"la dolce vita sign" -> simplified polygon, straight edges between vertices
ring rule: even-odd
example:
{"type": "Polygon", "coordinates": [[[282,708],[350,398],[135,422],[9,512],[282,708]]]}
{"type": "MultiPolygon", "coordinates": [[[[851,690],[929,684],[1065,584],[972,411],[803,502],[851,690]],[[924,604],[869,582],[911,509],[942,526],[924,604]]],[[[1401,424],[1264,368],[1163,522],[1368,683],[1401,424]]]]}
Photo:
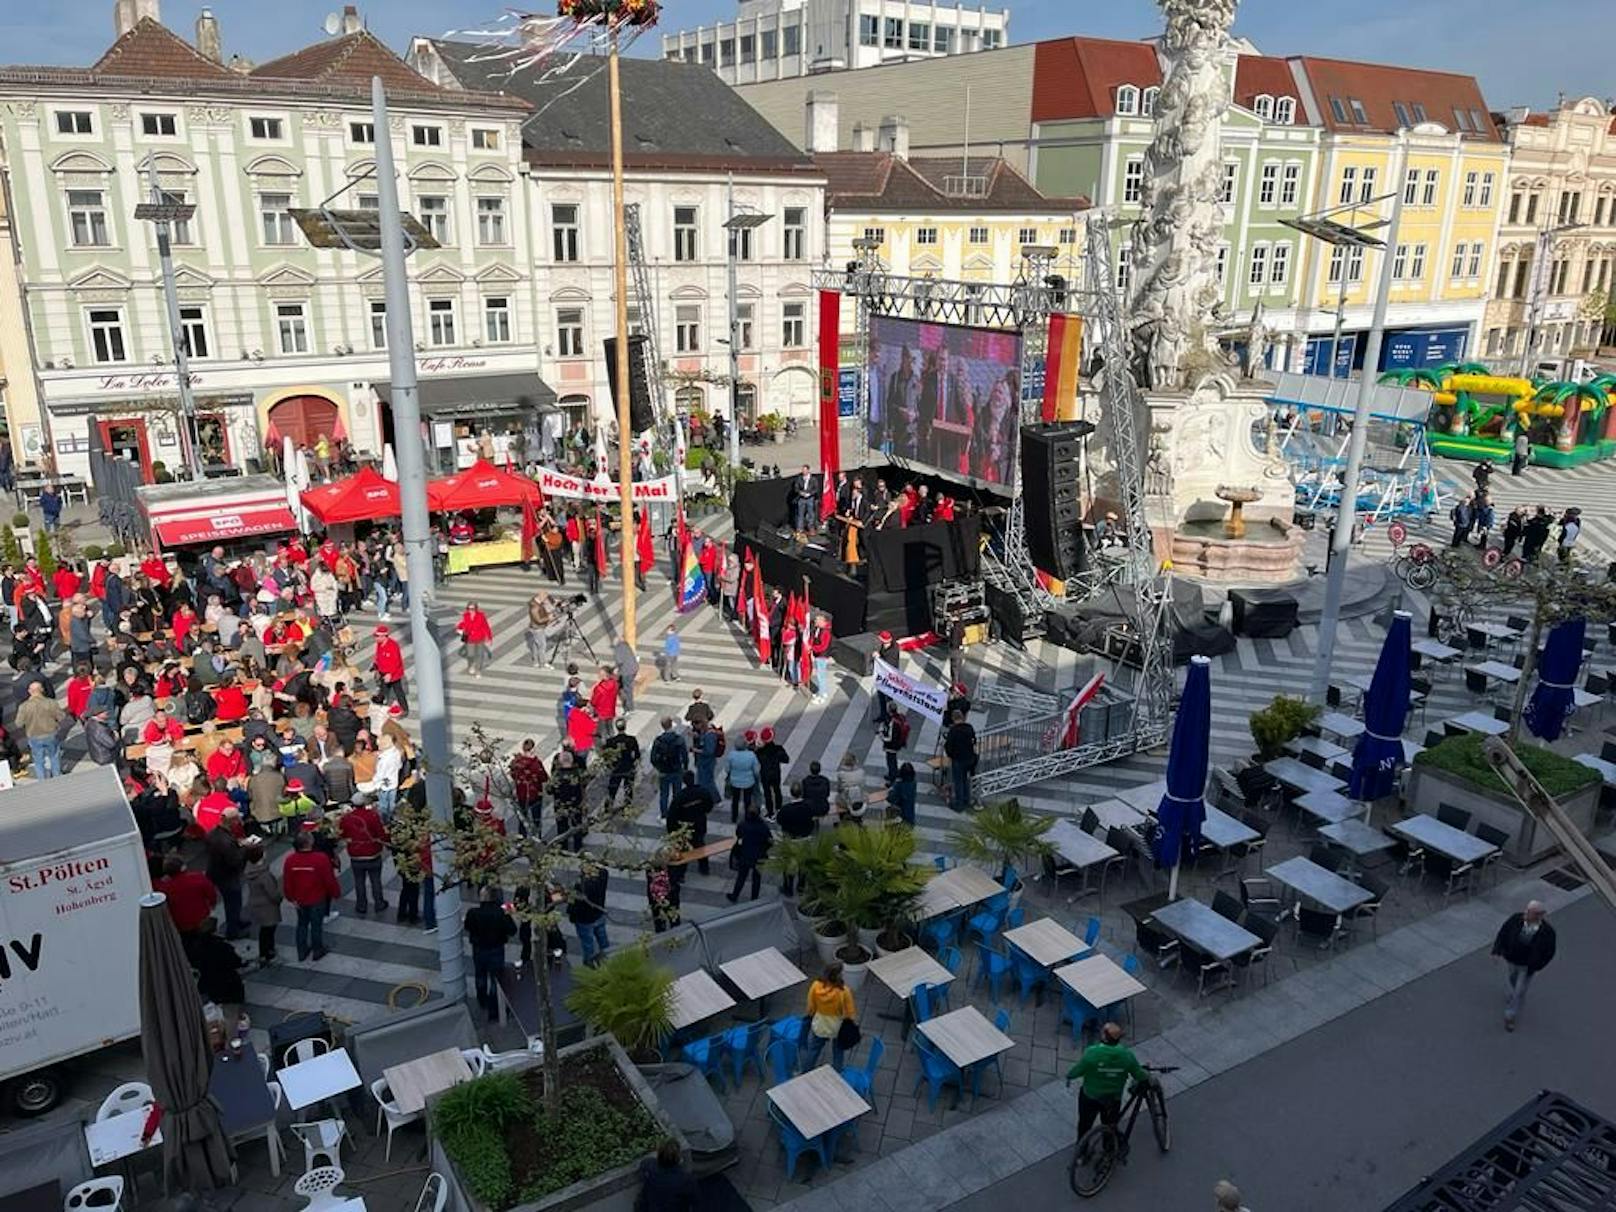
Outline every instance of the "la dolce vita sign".
{"type": "MultiPolygon", "coordinates": [[[[111,392],[140,392],[177,391],[177,376],[174,372],[163,373],[159,372],[127,375],[104,375],[97,379],[95,385],[97,390],[111,392]]],[[[204,382],[204,376],[194,373],[189,376],[193,388],[200,387],[204,382]]]]}

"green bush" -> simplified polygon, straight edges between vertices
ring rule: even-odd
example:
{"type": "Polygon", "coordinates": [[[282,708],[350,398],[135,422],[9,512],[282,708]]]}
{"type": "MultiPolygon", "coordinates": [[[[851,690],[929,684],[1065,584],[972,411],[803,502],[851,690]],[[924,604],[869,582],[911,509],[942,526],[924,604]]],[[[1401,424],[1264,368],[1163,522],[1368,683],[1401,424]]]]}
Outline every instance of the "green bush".
{"type": "Polygon", "coordinates": [[[21,565],[23,558],[20,543],[15,532],[10,525],[0,528],[0,558],[15,568],[21,565]]]}
{"type": "Polygon", "coordinates": [[[110,559],[121,558],[127,554],[126,550],[123,544],[119,543],[113,543],[106,548],[104,553],[105,557],[110,559]]]}
{"type": "Polygon", "coordinates": [[[50,578],[59,566],[55,555],[50,537],[44,529],[35,530],[35,554],[40,570],[46,578],[50,578]]]}
{"type": "Polygon", "coordinates": [[[644,945],[624,949],[606,957],[597,967],[574,971],[573,986],[566,999],[566,1007],[596,1030],[611,1033],[627,1051],[636,1052],[658,1047],[674,1030],[671,1017],[674,976],[669,969],[655,962],[644,945]]]}
{"type": "MultiPolygon", "coordinates": [[[[1416,754],[1415,764],[1430,767],[1452,775],[1482,790],[1514,802],[1509,789],[1487,762],[1483,749],[1485,737],[1476,733],[1465,733],[1447,739],[1416,754]]],[[[1599,773],[1538,745],[1520,738],[1513,747],[1522,763],[1551,796],[1558,797],[1575,792],[1601,780],[1599,773]]]]}
{"type": "Polygon", "coordinates": [[[12,528],[19,529],[24,529],[28,528],[30,521],[28,514],[23,512],[14,513],[11,523],[12,528]]]}
{"type": "Polygon", "coordinates": [[[634,1162],[657,1148],[664,1135],[648,1111],[636,1103],[633,1111],[627,1113],[612,1106],[599,1091],[585,1086],[571,1086],[561,1092],[559,1116],[540,1118],[535,1127],[540,1153],[521,1187],[522,1201],[535,1201],[572,1184],[634,1162]]]}
{"type": "Polygon", "coordinates": [[[478,1199],[493,1208],[505,1208],[513,1201],[515,1183],[506,1144],[506,1129],[534,1115],[533,1102],[519,1077],[509,1073],[493,1073],[452,1088],[437,1101],[431,1112],[433,1126],[447,1152],[478,1199]]]}
{"type": "Polygon", "coordinates": [[[107,554],[100,544],[86,544],[82,553],[85,559],[93,563],[103,558],[107,554]]]}
{"type": "Polygon", "coordinates": [[[1301,699],[1278,694],[1267,707],[1252,714],[1248,722],[1252,736],[1264,761],[1275,759],[1282,753],[1285,744],[1301,734],[1302,730],[1315,722],[1321,713],[1320,708],[1301,699]]]}
{"type": "Polygon", "coordinates": [[[1054,824],[1054,818],[1027,812],[1015,797],[986,806],[966,820],[951,827],[950,838],[960,856],[970,860],[988,863],[1002,873],[1019,864],[1039,860],[1054,853],[1054,847],[1044,836],[1054,824]]]}

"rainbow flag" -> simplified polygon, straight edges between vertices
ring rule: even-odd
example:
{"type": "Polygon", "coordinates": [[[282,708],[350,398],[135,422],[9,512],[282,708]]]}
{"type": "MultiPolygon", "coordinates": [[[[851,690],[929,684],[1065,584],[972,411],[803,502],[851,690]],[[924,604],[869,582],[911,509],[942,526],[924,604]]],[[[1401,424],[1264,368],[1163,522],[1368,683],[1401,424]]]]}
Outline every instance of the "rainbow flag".
{"type": "Polygon", "coordinates": [[[706,600],[706,580],[691,543],[687,540],[682,546],[681,571],[677,584],[677,609],[682,612],[694,608],[706,600]]]}

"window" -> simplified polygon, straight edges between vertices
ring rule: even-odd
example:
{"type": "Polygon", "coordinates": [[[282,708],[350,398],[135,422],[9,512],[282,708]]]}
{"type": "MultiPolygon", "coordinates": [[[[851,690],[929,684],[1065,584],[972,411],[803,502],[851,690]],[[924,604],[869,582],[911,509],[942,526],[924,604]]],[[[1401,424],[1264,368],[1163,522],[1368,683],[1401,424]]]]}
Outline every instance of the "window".
{"type": "Polygon", "coordinates": [[[1477,203],[1480,208],[1487,208],[1491,207],[1495,180],[1495,175],[1491,172],[1486,172],[1482,174],[1477,203]]]}
{"type": "Polygon", "coordinates": [[[1465,110],[1456,108],[1453,111],[1456,122],[1457,129],[1462,132],[1470,130],[1470,125],[1469,120],[1465,110]]]}
{"type": "Polygon", "coordinates": [[[1589,293],[1593,289],[1594,274],[1596,266],[1593,258],[1588,258],[1585,262],[1584,269],[1584,273],[1581,290],[1583,294],[1589,293]]]}
{"type": "Polygon", "coordinates": [[[1462,279],[1464,274],[1467,245],[1463,242],[1459,242],[1455,247],[1450,273],[1450,277],[1454,279],[1462,279]]]}
{"type": "Polygon", "coordinates": [[[1074,245],[1076,241],[1077,232],[1075,228],[1071,227],[1064,227],[1059,230],[1058,237],[1058,243],[1061,245],[1074,245]]]}
{"type": "Polygon", "coordinates": [[[1507,261],[1501,261],[1499,266],[1497,279],[1494,293],[1497,298],[1510,298],[1509,284],[1513,270],[1511,263],[1507,261]]]}
{"type": "Polygon", "coordinates": [[[424,228],[441,245],[446,246],[450,243],[449,210],[449,197],[433,195],[418,197],[419,218],[424,228]]]}
{"type": "Polygon", "coordinates": [[[500,344],[509,343],[512,339],[512,325],[510,300],[504,296],[486,298],[484,302],[485,340],[491,344],[500,344]]]}
{"type": "Polygon", "coordinates": [[[1607,202],[1608,200],[1606,195],[1601,195],[1597,198],[1593,224],[1596,226],[1604,226],[1605,224],[1607,202]]]}
{"type": "Polygon", "coordinates": [[[553,204],[551,208],[553,252],[554,260],[559,263],[576,263],[580,260],[579,237],[579,208],[577,204],[553,204]]]}
{"type": "Polygon", "coordinates": [[[1160,92],[1159,86],[1152,86],[1144,89],[1141,98],[1141,116],[1154,116],[1160,92]]]}
{"type": "Polygon", "coordinates": [[[715,48],[713,43],[709,42],[703,42],[700,48],[700,57],[702,65],[713,66],[715,62],[715,48]]]}
{"type": "Polygon", "coordinates": [[[1361,202],[1369,202],[1374,196],[1378,173],[1376,168],[1372,166],[1365,166],[1362,170],[1361,186],[1359,197],[1361,202]]]}
{"type": "Polygon", "coordinates": [[[1484,250],[1484,245],[1480,240],[1472,243],[1467,269],[1466,277],[1473,280],[1480,279],[1481,267],[1484,250]]]}
{"type": "Polygon", "coordinates": [[[1281,206],[1294,206],[1298,203],[1301,165],[1294,162],[1284,164],[1280,199],[1281,206]]]}
{"type": "Polygon", "coordinates": [[[91,111],[56,111],[56,131],[62,135],[89,135],[93,133],[93,115],[91,111]]]}
{"type": "Polygon", "coordinates": [[[1256,96],[1254,103],[1254,112],[1265,121],[1271,119],[1273,114],[1273,97],[1266,94],[1256,96]]]}
{"type": "Polygon", "coordinates": [[[1357,283],[1363,281],[1364,261],[1364,249],[1360,246],[1354,246],[1349,250],[1348,263],[1348,278],[1350,283],[1357,283]]]}
{"type": "Polygon", "coordinates": [[[968,229],[968,243],[972,245],[986,245],[989,241],[989,229],[985,226],[973,226],[968,229]]]}
{"type": "Polygon", "coordinates": [[[728,241],[729,251],[739,262],[751,262],[754,258],[754,228],[734,228],[728,232],[728,241]]]}
{"type": "Polygon", "coordinates": [[[1400,243],[1396,245],[1393,261],[1393,280],[1398,281],[1406,280],[1407,274],[1409,245],[1400,243]]]}
{"type": "Polygon", "coordinates": [[[266,193],[259,196],[259,205],[263,243],[270,246],[291,245],[295,243],[295,225],[288,211],[292,204],[292,195],[285,193],[266,193]]]}
{"type": "Polygon", "coordinates": [[[1425,171],[1421,202],[1422,206],[1435,206],[1439,179],[1439,170],[1432,168],[1425,171]]]}
{"type": "Polygon", "coordinates": [[[756,40],[754,35],[744,34],[739,39],[739,60],[742,65],[749,65],[755,62],[756,54],[756,40]]]}
{"type": "Polygon", "coordinates": [[[1141,156],[1130,156],[1125,164],[1122,199],[1124,203],[1138,204],[1142,198],[1144,174],[1144,162],[1141,156]]]}
{"type": "Polygon", "coordinates": [[[1227,161],[1222,164],[1222,180],[1220,201],[1225,204],[1229,204],[1234,201],[1239,169],[1238,162],[1227,161]]]}
{"type": "Polygon", "coordinates": [[[1115,112],[1119,115],[1133,115],[1139,113],[1139,90],[1133,85],[1122,85],[1116,90],[1115,112]]]}
{"type": "Polygon", "coordinates": [[[349,126],[349,132],[350,142],[357,145],[373,145],[375,141],[375,132],[373,123],[366,121],[350,121],[349,126]]]}
{"type": "Polygon", "coordinates": [[[1412,125],[1409,113],[1403,102],[1394,100],[1392,104],[1396,121],[1399,128],[1405,128],[1412,125]]]}
{"type": "Polygon", "coordinates": [[[1252,249],[1249,270],[1248,281],[1250,286],[1259,287],[1265,284],[1267,277],[1267,270],[1269,247],[1265,244],[1258,243],[1252,249]]]}
{"type": "Polygon", "coordinates": [[[783,211],[783,258],[789,261],[800,261],[806,259],[806,207],[786,207],[783,211]]]}
{"type": "Polygon", "coordinates": [[[1351,109],[1354,122],[1359,125],[1368,125],[1368,120],[1366,110],[1361,100],[1354,98],[1349,98],[1348,103],[1351,109]]]}
{"type": "Polygon", "coordinates": [[[880,45],[880,19],[878,15],[865,13],[860,15],[860,45],[874,47],[880,45]]]}
{"type": "Polygon", "coordinates": [[[675,206],[673,213],[674,256],[675,262],[695,262],[698,258],[698,208],[693,206],[675,206]]]}
{"type": "Polygon", "coordinates": [[[104,203],[104,193],[99,190],[69,190],[67,194],[68,214],[71,244],[75,247],[105,247],[111,244],[108,221],[104,203]]]}
{"type": "Polygon", "coordinates": [[[142,131],[145,136],[152,137],[174,137],[177,132],[176,116],[172,113],[142,113],[141,118],[142,131]]]}
{"type": "MultiPolygon", "coordinates": [[[[195,242],[192,224],[194,214],[190,218],[176,219],[170,223],[170,239],[173,246],[180,247],[193,246],[195,242]]],[[[187,194],[183,191],[164,190],[162,194],[163,201],[168,204],[183,205],[187,202],[187,194]]]]}
{"type": "Polygon", "coordinates": [[[1340,284],[1342,277],[1342,273],[1345,260],[1345,253],[1344,246],[1338,245],[1332,245],[1327,272],[1327,282],[1331,284],[1340,284]]]}
{"type": "Polygon", "coordinates": [[[736,306],[736,335],[737,347],[742,350],[752,350],[756,348],[755,339],[755,304],[751,302],[738,302],[736,306]]]}
{"type": "Polygon", "coordinates": [[[1560,196],[1558,219],[1560,223],[1573,223],[1577,221],[1580,204],[1580,193],[1565,191],[1560,196]]]}
{"type": "Polygon", "coordinates": [[[724,67],[734,66],[735,44],[733,38],[725,38],[719,40],[719,66],[724,67]]]}
{"type": "Polygon", "coordinates": [[[284,120],[278,117],[252,116],[249,120],[249,134],[252,139],[259,140],[281,140],[284,136],[284,120]]]}
{"type": "Polygon", "coordinates": [[[411,129],[411,138],[413,146],[433,148],[442,147],[442,127],[427,125],[413,125],[411,129]]]}
{"type": "Polygon", "coordinates": [[[1525,218],[1525,222],[1530,225],[1536,222],[1537,213],[1539,205],[1539,194],[1535,192],[1527,198],[1527,209],[1525,218]]]}
{"type": "Polygon", "coordinates": [[[955,30],[951,27],[938,25],[933,30],[933,49],[935,53],[944,55],[953,53],[953,47],[955,30]]]}
{"type": "Polygon", "coordinates": [[[1499,329],[1493,328],[1488,330],[1486,341],[1486,353],[1489,357],[1497,355],[1500,351],[1500,341],[1501,333],[1499,329]]]}
{"type": "Polygon", "coordinates": [[[384,301],[372,300],[369,304],[370,342],[372,350],[385,350],[387,346],[386,315],[386,305],[384,301]]]}
{"type": "Polygon", "coordinates": [[[915,243],[919,245],[934,246],[938,243],[938,229],[934,227],[918,227],[915,232],[915,243]]]}
{"type": "Polygon", "coordinates": [[[1275,114],[1276,121],[1280,124],[1288,125],[1294,124],[1296,103],[1294,98],[1288,97],[1282,97],[1277,100],[1275,114]]]}
{"type": "Polygon", "coordinates": [[[930,40],[931,28],[929,23],[910,21],[908,28],[908,49],[927,52],[930,48],[930,40]]]}
{"type": "Polygon", "coordinates": [[[380,208],[379,195],[375,193],[361,193],[356,196],[357,209],[372,212],[379,212],[380,208]]]}
{"type": "Polygon", "coordinates": [[[1479,175],[1476,171],[1470,171],[1465,174],[1462,197],[1462,205],[1468,208],[1475,207],[1479,175]]]}
{"type": "Polygon", "coordinates": [[[428,301],[428,343],[436,348],[456,345],[456,311],[454,299],[433,299],[428,301]]]}
{"type": "Polygon", "coordinates": [[[784,303],[782,311],[782,344],[784,348],[793,349],[806,347],[806,304],[798,301],[784,303]]]}
{"type": "Polygon", "coordinates": [[[1428,245],[1422,242],[1414,244],[1409,267],[1409,276],[1411,280],[1418,281],[1422,280],[1424,276],[1428,245]]]}
{"type": "Polygon", "coordinates": [[[800,54],[800,46],[801,28],[799,24],[789,24],[781,28],[782,52],[784,56],[789,57],[800,54]]]}
{"type": "Polygon", "coordinates": [[[1339,203],[1344,204],[1350,203],[1356,195],[1357,177],[1357,168],[1353,166],[1348,166],[1343,169],[1342,181],[1339,194],[1339,203]]]}
{"type": "Polygon", "coordinates": [[[1116,274],[1115,285],[1118,290],[1127,291],[1130,279],[1130,271],[1131,249],[1128,245],[1120,246],[1117,252],[1116,274]]]}
{"type": "Polygon", "coordinates": [[[677,353],[699,353],[701,348],[700,321],[700,307],[696,305],[680,305],[675,308],[675,344],[677,353]]]}
{"type": "Polygon", "coordinates": [[[885,244],[886,236],[884,228],[878,227],[865,227],[863,234],[865,239],[885,244]]]}
{"type": "Polygon", "coordinates": [[[210,346],[203,307],[199,305],[181,305],[179,308],[180,330],[187,356],[194,359],[207,359],[210,355],[210,346]]]}
{"type": "Polygon", "coordinates": [[[987,29],[982,31],[982,49],[995,49],[1002,45],[1004,32],[1000,29],[987,29]]]}
{"type": "Polygon", "coordinates": [[[1333,95],[1329,97],[1329,103],[1333,118],[1339,123],[1345,123],[1347,120],[1347,113],[1341,98],[1333,95]]]}
{"type": "Polygon", "coordinates": [[[1508,213],[1508,223],[1515,224],[1519,222],[1523,195],[1519,191],[1512,193],[1508,213]]]}
{"type": "Polygon", "coordinates": [[[119,363],[127,360],[127,352],[122,325],[123,321],[121,310],[115,309],[91,309],[88,314],[93,360],[98,363],[119,363]]]}
{"type": "Polygon", "coordinates": [[[883,44],[885,48],[902,50],[903,45],[903,22],[901,18],[886,17],[883,24],[883,44]]]}
{"type": "Polygon", "coordinates": [[[557,309],[557,355],[563,358],[577,358],[584,356],[584,342],[583,309],[574,307],[557,309]]]}
{"type": "Polygon", "coordinates": [[[501,197],[478,197],[477,202],[478,243],[485,246],[506,244],[505,199],[501,197]]]}
{"type": "Polygon", "coordinates": [[[1413,102],[1411,106],[1414,119],[1418,123],[1423,123],[1427,121],[1427,112],[1422,103],[1417,102],[1413,102]]]}
{"type": "MultiPolygon", "coordinates": [[[[778,58],[778,33],[774,30],[764,30],[761,35],[761,59],[766,62],[770,62],[778,58]]],[[[873,41],[870,45],[874,45],[873,41]]]]}
{"type": "Polygon", "coordinates": [[[1265,163],[1261,168],[1259,191],[1259,204],[1263,206],[1273,206],[1276,202],[1278,178],[1280,166],[1273,163],[1265,163]]]}
{"type": "Polygon", "coordinates": [[[1288,284],[1289,263],[1291,250],[1291,245],[1287,242],[1274,244],[1272,252],[1272,259],[1268,282],[1271,286],[1282,287],[1288,284]]]}
{"type": "Polygon", "coordinates": [[[309,349],[306,307],[301,303],[278,303],[276,307],[277,333],[280,353],[284,355],[306,354],[309,349]]]}
{"type": "Polygon", "coordinates": [[[1227,266],[1229,255],[1229,246],[1225,244],[1220,244],[1217,249],[1215,274],[1217,284],[1221,290],[1225,285],[1227,277],[1227,266]]]}
{"type": "Polygon", "coordinates": [[[1490,129],[1483,115],[1482,111],[1472,108],[1470,111],[1471,121],[1476,132],[1484,134],[1488,133],[1490,129]]]}
{"type": "Polygon", "coordinates": [[[1528,256],[1517,260],[1515,264],[1515,280],[1511,296],[1517,298],[1524,298],[1527,292],[1527,288],[1531,280],[1532,258],[1528,256]]]}
{"type": "Polygon", "coordinates": [[[487,151],[499,151],[502,144],[501,131],[496,128],[472,128],[470,132],[471,145],[474,150],[487,151]]]}
{"type": "Polygon", "coordinates": [[[1037,245],[1039,241],[1038,238],[1038,229],[1025,227],[1018,230],[1018,246],[1037,245]]]}

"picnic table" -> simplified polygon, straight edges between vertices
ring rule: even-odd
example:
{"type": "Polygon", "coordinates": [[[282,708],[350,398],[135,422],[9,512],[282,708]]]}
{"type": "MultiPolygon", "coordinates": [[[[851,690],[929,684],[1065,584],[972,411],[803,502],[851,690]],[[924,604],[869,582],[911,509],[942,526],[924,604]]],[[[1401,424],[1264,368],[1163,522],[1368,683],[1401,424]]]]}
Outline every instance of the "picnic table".
{"type": "Polygon", "coordinates": [[[812,1140],[855,1120],[873,1109],[830,1064],[825,1064],[766,1090],[767,1096],[799,1133],[812,1140]]]}
{"type": "Polygon", "coordinates": [[[1055,848],[1058,855],[1073,867],[1084,869],[1103,862],[1117,856],[1117,852],[1102,840],[1083,831],[1077,823],[1067,818],[1059,818],[1044,836],[1055,848]]]}
{"type": "Polygon", "coordinates": [[[720,964],[718,970],[750,1000],[760,1000],[806,980],[807,976],[775,947],[770,947],[720,964]]]}
{"type": "Polygon", "coordinates": [[[673,995],[670,1019],[673,1027],[678,1031],[733,1007],[736,1003],[707,971],[699,969],[678,978],[673,984],[673,995]]]}
{"type": "Polygon", "coordinates": [[[1284,756],[1265,763],[1262,768],[1290,790],[1300,793],[1315,791],[1339,791],[1346,785],[1343,781],[1325,772],[1306,765],[1294,757],[1284,756]]]}
{"type": "Polygon", "coordinates": [[[1372,899],[1374,894],[1305,857],[1297,856],[1266,868],[1265,874],[1306,899],[1314,902],[1335,913],[1345,913],[1372,899]]]}
{"type": "Polygon", "coordinates": [[[916,1029],[940,1050],[948,1060],[962,1070],[978,1064],[1012,1048],[1015,1042],[1000,1030],[973,1006],[966,1007],[929,1019],[916,1025],[916,1029]]]}
{"type": "Polygon", "coordinates": [[[1052,918],[1044,917],[1005,932],[1002,938],[1040,966],[1050,968],[1088,950],[1087,944],[1052,918]]]}
{"type": "Polygon", "coordinates": [[[917,985],[924,984],[929,986],[946,985],[954,980],[955,975],[919,946],[911,946],[871,960],[867,970],[899,998],[907,998],[917,985]]]}
{"type": "Polygon", "coordinates": [[[1509,725],[1491,715],[1478,711],[1471,711],[1442,721],[1444,726],[1491,736],[1501,735],[1508,731],[1509,725]]]}
{"type": "Polygon", "coordinates": [[[451,1047],[386,1068],[382,1073],[399,1111],[410,1114],[424,1110],[428,1097],[472,1079],[470,1067],[458,1048],[451,1047]]]}
{"type": "Polygon", "coordinates": [[[1107,957],[1097,953],[1091,953],[1055,970],[1054,975],[1077,996],[1096,1010],[1125,1002],[1130,998],[1146,991],[1146,986],[1107,957]]]}
{"type": "Polygon", "coordinates": [[[1427,814],[1420,814],[1388,825],[1390,832],[1460,863],[1476,862],[1496,852],[1497,848],[1475,836],[1450,826],[1427,814]]]}
{"type": "Polygon", "coordinates": [[[1316,820],[1329,824],[1344,820],[1361,810],[1361,806],[1338,791],[1321,790],[1309,792],[1296,798],[1294,802],[1300,809],[1316,820]]]}
{"type": "Polygon", "coordinates": [[[1212,910],[1209,906],[1192,898],[1182,898],[1152,912],[1150,920],[1195,950],[1218,960],[1228,960],[1261,945],[1262,940],[1256,935],[1212,910]]]}
{"type": "Polygon", "coordinates": [[[1326,826],[1319,831],[1321,836],[1357,857],[1361,858],[1390,849],[1396,844],[1395,840],[1382,831],[1356,818],[1348,818],[1326,826]]]}

